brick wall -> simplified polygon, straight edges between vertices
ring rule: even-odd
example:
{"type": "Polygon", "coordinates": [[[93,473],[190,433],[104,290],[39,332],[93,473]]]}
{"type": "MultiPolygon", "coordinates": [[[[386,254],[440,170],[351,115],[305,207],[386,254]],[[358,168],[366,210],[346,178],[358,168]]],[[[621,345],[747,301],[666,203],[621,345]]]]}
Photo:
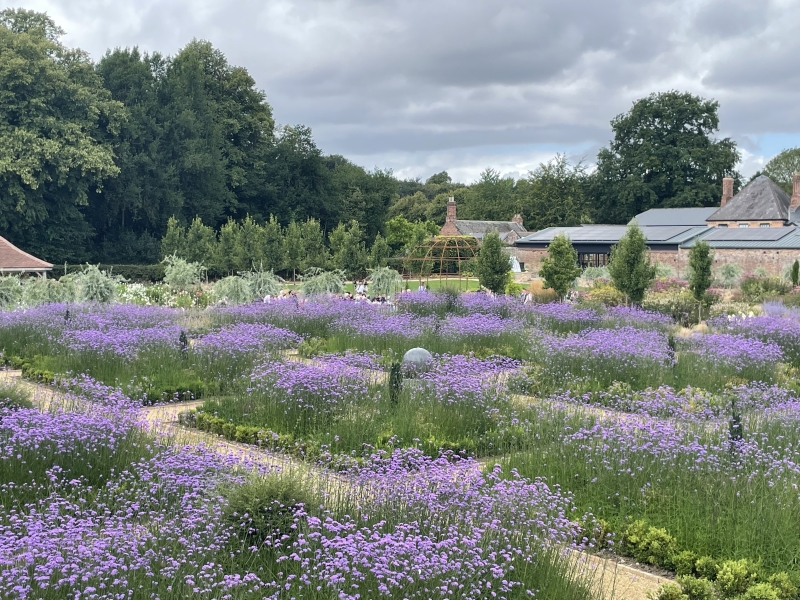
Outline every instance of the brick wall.
{"type": "Polygon", "coordinates": [[[456,236],[460,235],[456,227],[455,222],[446,222],[440,231],[440,235],[445,236],[456,236]]]}
{"type": "MultiPolygon", "coordinates": [[[[753,274],[757,268],[763,267],[769,275],[783,275],[787,269],[796,259],[800,260],[800,250],[721,249],[714,249],[713,271],[718,270],[721,266],[731,263],[741,266],[744,274],[753,274]]],[[[676,252],[655,251],[650,253],[652,262],[670,266],[674,269],[677,275],[684,276],[688,265],[688,249],[680,249],[676,252]]],[[[547,249],[536,249],[514,248],[514,253],[528,272],[539,270],[541,259],[547,255],[547,249]]]]}
{"type": "Polygon", "coordinates": [[[712,227],[718,227],[721,225],[726,225],[730,228],[738,228],[740,223],[745,223],[751,228],[759,228],[762,223],[769,223],[770,228],[780,227],[784,227],[785,225],[784,221],[722,221],[718,222],[709,222],[708,225],[712,227]]]}

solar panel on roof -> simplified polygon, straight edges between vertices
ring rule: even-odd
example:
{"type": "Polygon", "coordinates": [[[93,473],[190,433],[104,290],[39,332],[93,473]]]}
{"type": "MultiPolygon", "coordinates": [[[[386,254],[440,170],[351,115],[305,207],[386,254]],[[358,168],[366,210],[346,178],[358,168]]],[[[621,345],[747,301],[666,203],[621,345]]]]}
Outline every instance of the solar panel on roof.
{"type": "Polygon", "coordinates": [[[774,228],[718,228],[703,238],[708,241],[773,241],[781,239],[792,232],[794,228],[788,227],[778,227],[774,228]]]}
{"type": "Polygon", "coordinates": [[[689,230],[693,226],[648,226],[641,229],[643,231],[647,240],[653,242],[668,240],[689,230]]]}

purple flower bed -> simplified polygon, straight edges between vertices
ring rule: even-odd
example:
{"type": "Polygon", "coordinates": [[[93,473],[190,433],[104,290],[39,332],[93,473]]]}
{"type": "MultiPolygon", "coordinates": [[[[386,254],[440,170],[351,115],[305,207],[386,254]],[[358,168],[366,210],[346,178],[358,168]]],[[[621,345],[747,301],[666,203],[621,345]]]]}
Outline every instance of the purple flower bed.
{"type": "Polygon", "coordinates": [[[296,346],[303,340],[300,336],[288,330],[267,324],[253,323],[239,323],[232,325],[226,326],[215,332],[209,333],[197,338],[195,348],[200,354],[214,356],[230,356],[262,353],[288,349],[296,346]]]}
{"type": "Polygon", "coordinates": [[[709,325],[716,331],[744,336],[758,339],[768,343],[773,342],[779,346],[787,359],[795,363],[800,363],[800,321],[786,316],[767,316],[743,317],[736,316],[720,317],[709,321],[709,325]]]}
{"type": "Polygon", "coordinates": [[[174,326],[161,326],[157,327],[124,329],[120,328],[88,329],[81,329],[70,331],[65,331],[63,341],[66,348],[71,351],[78,352],[106,353],[133,360],[141,351],[162,348],[175,350],[179,348],[180,327],[174,326]]]}
{"type": "Polygon", "coordinates": [[[695,355],[698,360],[708,364],[710,368],[741,374],[751,371],[766,370],[773,368],[784,356],[780,348],[775,342],[761,340],[743,335],[723,334],[708,334],[704,335],[696,335],[684,341],[687,352],[695,355]]]}

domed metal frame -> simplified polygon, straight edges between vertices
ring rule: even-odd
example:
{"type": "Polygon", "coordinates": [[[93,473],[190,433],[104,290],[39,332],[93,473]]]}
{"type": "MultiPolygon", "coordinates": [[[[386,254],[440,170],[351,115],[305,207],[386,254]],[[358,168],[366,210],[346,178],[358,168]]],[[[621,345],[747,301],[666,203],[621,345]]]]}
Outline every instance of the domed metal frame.
{"type": "Polygon", "coordinates": [[[432,279],[442,282],[458,282],[458,289],[462,288],[462,281],[467,290],[469,278],[465,271],[468,264],[475,259],[478,253],[479,242],[476,238],[469,236],[436,236],[422,243],[418,244],[400,259],[403,277],[408,280],[415,279],[428,282],[432,279]]]}

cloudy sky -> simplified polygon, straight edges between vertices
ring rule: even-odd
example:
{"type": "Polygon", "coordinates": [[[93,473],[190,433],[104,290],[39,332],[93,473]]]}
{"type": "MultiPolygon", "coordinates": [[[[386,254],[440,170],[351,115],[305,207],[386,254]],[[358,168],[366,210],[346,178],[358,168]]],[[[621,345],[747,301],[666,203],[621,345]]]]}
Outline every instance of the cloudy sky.
{"type": "Polygon", "coordinates": [[[733,137],[743,154],[742,173],[749,176],[784,147],[800,146],[800,0],[219,0],[20,0],[20,6],[48,12],[67,31],[66,44],[83,48],[98,60],[107,48],[138,45],[143,50],[173,54],[193,38],[209,39],[232,63],[246,67],[266,94],[279,124],[304,124],[311,127],[323,152],[341,154],[366,167],[392,168],[399,177],[423,178],[445,169],[458,181],[472,182],[486,166],[518,177],[559,152],[591,164],[597,152],[611,137],[609,121],[648,93],[677,89],[720,101],[720,137],[733,137]]]}

